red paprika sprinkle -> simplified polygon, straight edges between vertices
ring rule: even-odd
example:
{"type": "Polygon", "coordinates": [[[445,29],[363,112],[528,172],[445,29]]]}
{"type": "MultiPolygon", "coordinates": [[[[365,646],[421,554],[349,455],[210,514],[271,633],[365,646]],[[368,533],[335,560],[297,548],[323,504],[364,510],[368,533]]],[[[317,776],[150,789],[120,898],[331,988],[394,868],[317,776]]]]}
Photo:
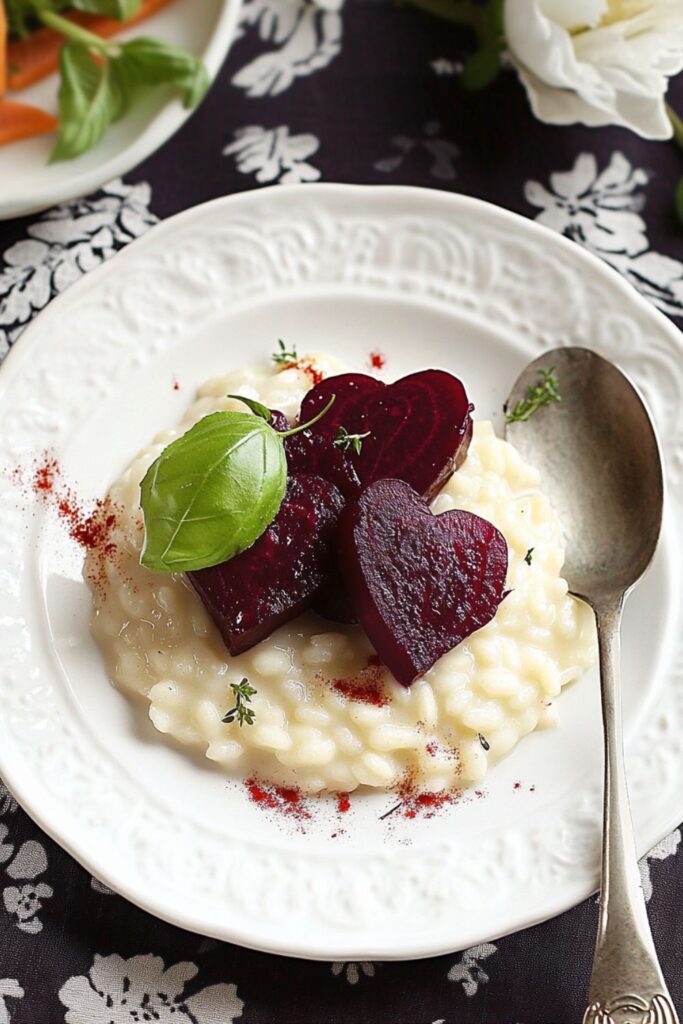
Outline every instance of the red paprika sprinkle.
{"type": "Polygon", "coordinates": [[[386,706],[389,702],[389,697],[384,687],[384,669],[377,655],[373,655],[367,658],[366,666],[355,677],[349,678],[332,680],[331,685],[334,690],[350,700],[378,707],[386,706]]]}
{"type": "Polygon", "coordinates": [[[350,809],[351,805],[349,795],[348,793],[337,793],[337,809],[338,813],[347,813],[350,809]]]}
{"type": "Polygon", "coordinates": [[[304,794],[297,787],[287,787],[260,783],[254,778],[244,780],[249,796],[252,802],[269,810],[273,810],[300,820],[310,819],[311,815],[306,806],[304,794]]]}
{"type": "Polygon", "coordinates": [[[386,358],[382,352],[378,350],[376,350],[370,353],[369,358],[370,365],[372,369],[380,370],[384,368],[386,364],[386,358]]]}

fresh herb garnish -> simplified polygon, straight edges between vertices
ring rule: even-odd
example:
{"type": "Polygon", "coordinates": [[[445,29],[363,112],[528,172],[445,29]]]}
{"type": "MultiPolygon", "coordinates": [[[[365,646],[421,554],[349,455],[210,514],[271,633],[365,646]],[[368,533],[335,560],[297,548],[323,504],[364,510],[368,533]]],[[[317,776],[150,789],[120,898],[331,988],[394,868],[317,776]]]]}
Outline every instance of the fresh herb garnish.
{"type": "Polygon", "coordinates": [[[561,400],[559,393],[557,379],[554,375],[554,367],[547,369],[538,369],[537,374],[540,379],[538,384],[529,386],[525,398],[518,401],[512,411],[506,414],[506,423],[519,422],[524,422],[535,412],[542,407],[561,400]]]}
{"type": "Polygon", "coordinates": [[[249,684],[248,680],[245,676],[240,683],[232,683],[230,685],[235,697],[235,706],[228,711],[222,719],[223,723],[230,724],[236,720],[240,727],[245,724],[249,725],[253,725],[255,717],[255,711],[245,706],[247,703],[251,703],[251,697],[258,692],[249,684]]]}
{"type": "Polygon", "coordinates": [[[524,559],[527,565],[531,566],[532,562],[532,555],[535,549],[536,548],[532,547],[528,549],[524,559]]]}
{"type": "Polygon", "coordinates": [[[149,569],[162,572],[187,572],[216,565],[233,557],[252,545],[275,518],[285,493],[287,473],[284,439],[313,425],[329,411],[335,399],[333,394],[325,407],[309,422],[279,433],[259,414],[231,411],[216,412],[203,418],[186,433],[168,445],[148,470],[141,484],[141,505],[144,517],[145,537],[140,562],[149,569]]]}
{"type": "Polygon", "coordinates": [[[124,116],[144,91],[161,84],[172,85],[177,89],[186,108],[194,107],[201,101],[209,86],[209,77],[203,62],[192,53],[149,37],[141,37],[125,42],[107,40],[59,13],[68,8],[125,20],[137,14],[142,0],[8,0],[9,31],[20,39],[29,36],[34,29],[44,26],[54,30],[65,38],[59,57],[61,77],[59,93],[59,137],[51,156],[53,162],[76,158],[92,148],[99,142],[110,125],[124,116]]]}
{"type": "Polygon", "coordinates": [[[271,420],[272,412],[268,407],[257,401],[243,396],[234,394],[230,394],[226,397],[242,402],[256,415],[267,421],[271,420]]]}
{"type": "Polygon", "coordinates": [[[361,434],[350,434],[345,427],[340,425],[337,430],[333,442],[336,447],[346,452],[352,450],[357,454],[361,454],[363,439],[370,436],[371,430],[361,434]]]}
{"type": "Polygon", "coordinates": [[[490,744],[486,738],[479,732],[478,738],[483,749],[488,752],[490,749],[490,744]]]}
{"type": "Polygon", "coordinates": [[[274,352],[271,357],[274,363],[278,365],[288,365],[297,362],[298,358],[296,347],[292,346],[292,350],[288,350],[283,340],[279,339],[278,341],[279,351],[274,352]]]}

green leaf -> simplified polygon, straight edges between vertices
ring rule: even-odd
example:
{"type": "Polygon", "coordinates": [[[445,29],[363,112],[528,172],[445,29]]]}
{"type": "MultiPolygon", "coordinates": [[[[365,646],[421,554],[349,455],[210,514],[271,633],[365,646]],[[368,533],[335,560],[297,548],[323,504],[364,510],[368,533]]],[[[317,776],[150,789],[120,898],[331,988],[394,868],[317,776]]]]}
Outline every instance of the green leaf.
{"type": "Polygon", "coordinates": [[[498,39],[488,43],[470,56],[466,61],[464,65],[461,79],[464,87],[470,91],[477,91],[489,85],[497,76],[501,68],[501,60],[502,44],[498,39]]]}
{"type": "Polygon", "coordinates": [[[273,412],[267,407],[261,403],[253,399],[234,394],[229,394],[228,397],[243,403],[256,415],[269,422],[273,412]]]}
{"type": "Polygon", "coordinates": [[[62,46],[60,53],[61,85],[59,92],[59,107],[60,135],[51,156],[51,162],[75,158],[95,146],[103,136],[111,122],[115,120],[124,112],[126,105],[126,93],[116,69],[104,58],[96,60],[87,45],[79,42],[70,42],[62,46]]]}
{"type": "Polygon", "coordinates": [[[680,223],[683,224],[683,176],[677,186],[675,194],[675,206],[677,215],[680,223]]]}
{"type": "Polygon", "coordinates": [[[70,6],[77,10],[112,17],[116,19],[123,20],[130,18],[138,12],[142,0],[70,0],[70,6]]]}
{"type": "Polygon", "coordinates": [[[120,55],[113,57],[123,78],[129,86],[171,84],[179,89],[185,108],[194,107],[203,99],[210,85],[208,73],[202,60],[190,52],[149,37],[140,37],[120,45],[120,55]]]}
{"type": "Polygon", "coordinates": [[[141,502],[145,525],[145,540],[140,563],[155,571],[190,571],[218,564],[233,557],[253,544],[276,516],[285,492],[287,472],[285,455],[281,438],[261,417],[246,413],[227,411],[208,415],[167,447],[149,469],[141,484],[141,502]]]}

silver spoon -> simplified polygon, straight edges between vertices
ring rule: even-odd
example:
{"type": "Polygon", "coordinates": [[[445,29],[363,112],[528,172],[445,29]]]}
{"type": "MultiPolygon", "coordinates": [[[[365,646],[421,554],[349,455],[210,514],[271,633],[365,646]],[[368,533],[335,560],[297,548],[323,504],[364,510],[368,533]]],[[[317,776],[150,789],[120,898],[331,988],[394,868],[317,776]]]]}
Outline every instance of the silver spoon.
{"type": "Polygon", "coordinates": [[[662,975],[649,926],[637,862],[625,773],[620,684],[620,624],[624,599],[652,562],[660,531],[663,499],[662,469],[657,439],[648,411],[633,385],[616,366],[596,353],[579,347],[551,350],[530,364],[516,381],[508,400],[508,411],[527,396],[529,387],[539,384],[539,370],[553,368],[562,402],[542,406],[527,421],[507,423],[506,436],[526,459],[543,473],[545,489],[561,520],[567,544],[563,573],[572,592],[593,606],[598,630],[605,753],[602,893],[597,941],[584,1024],[678,1024],[678,1018],[662,975]]]}

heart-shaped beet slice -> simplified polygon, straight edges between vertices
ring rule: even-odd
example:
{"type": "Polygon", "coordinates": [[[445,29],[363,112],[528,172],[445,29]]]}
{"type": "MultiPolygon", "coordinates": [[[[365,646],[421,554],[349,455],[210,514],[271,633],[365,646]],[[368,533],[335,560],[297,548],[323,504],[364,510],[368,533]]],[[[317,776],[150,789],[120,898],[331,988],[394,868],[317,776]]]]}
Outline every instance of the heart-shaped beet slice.
{"type": "MultiPolygon", "coordinates": [[[[310,390],[303,399],[299,416],[299,422],[307,422],[323,409],[333,394],[337,397],[330,411],[311,429],[311,433],[327,439],[333,453],[340,451],[332,443],[340,425],[352,434],[371,433],[363,440],[361,454],[348,454],[363,486],[383,478],[403,479],[427,499],[431,499],[464,460],[472,434],[471,405],[461,381],[445,371],[430,369],[409,375],[388,386],[365,374],[345,374],[327,378],[310,390]]],[[[324,458],[316,464],[315,471],[327,476],[324,458]]]]}
{"type": "Polygon", "coordinates": [[[364,629],[378,654],[400,683],[407,685],[426,672],[442,656],[492,619],[504,595],[508,561],[507,542],[493,524],[467,511],[457,510],[434,516],[424,500],[404,481],[386,478],[370,485],[343,511],[339,526],[339,561],[364,629]]]}
{"type": "MultiPolygon", "coordinates": [[[[361,483],[351,458],[332,443],[332,439],[323,434],[315,433],[313,429],[308,429],[285,438],[284,445],[289,473],[305,473],[321,475],[336,485],[347,498],[356,496],[361,491],[361,483]]],[[[274,425],[276,430],[283,431],[289,428],[274,425]]]]}
{"type": "Polygon", "coordinates": [[[335,549],[335,531],[345,500],[335,486],[321,477],[313,475],[291,475],[277,516],[263,534],[250,548],[223,564],[189,573],[189,578],[217,626],[231,655],[243,652],[271,634],[275,629],[307,608],[324,580],[328,577],[335,549]]]}

